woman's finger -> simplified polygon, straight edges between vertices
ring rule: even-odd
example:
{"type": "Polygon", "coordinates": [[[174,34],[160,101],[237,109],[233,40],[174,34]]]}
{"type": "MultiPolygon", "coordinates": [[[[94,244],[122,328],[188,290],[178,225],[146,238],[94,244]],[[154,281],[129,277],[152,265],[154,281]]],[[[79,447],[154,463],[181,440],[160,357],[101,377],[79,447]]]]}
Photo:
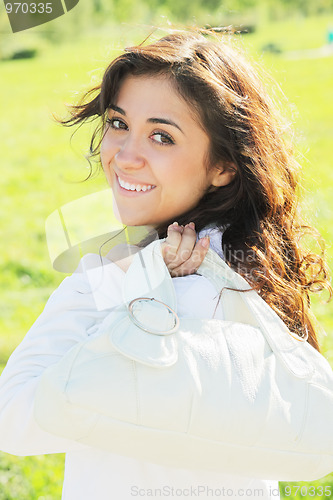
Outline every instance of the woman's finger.
{"type": "Polygon", "coordinates": [[[169,226],[167,232],[167,237],[161,246],[163,258],[168,267],[176,258],[177,252],[182,238],[182,234],[184,229],[183,226],[179,226],[177,222],[175,222],[169,226]]]}
{"type": "Polygon", "coordinates": [[[195,273],[200,266],[204,259],[208,251],[209,247],[209,237],[205,237],[198,240],[189,258],[179,266],[175,268],[171,269],[169,268],[170,273],[172,277],[177,277],[189,275],[195,273]]]}
{"type": "Polygon", "coordinates": [[[183,232],[181,233],[181,237],[179,240],[179,235],[177,242],[178,246],[176,252],[174,247],[173,252],[168,254],[168,262],[166,262],[168,266],[169,270],[171,270],[179,267],[191,257],[196,241],[196,237],[195,226],[193,222],[188,224],[183,228],[183,232]]]}
{"type": "Polygon", "coordinates": [[[197,235],[195,229],[195,223],[191,222],[185,226],[182,235],[181,241],[177,251],[176,258],[174,263],[176,267],[180,266],[190,258],[196,244],[197,235]]]}
{"type": "Polygon", "coordinates": [[[162,246],[162,252],[164,260],[172,277],[184,276],[195,273],[196,271],[203,261],[208,250],[209,246],[209,238],[205,237],[196,242],[195,224],[192,222],[183,227],[175,223],[169,226],[166,239],[162,246]]]}

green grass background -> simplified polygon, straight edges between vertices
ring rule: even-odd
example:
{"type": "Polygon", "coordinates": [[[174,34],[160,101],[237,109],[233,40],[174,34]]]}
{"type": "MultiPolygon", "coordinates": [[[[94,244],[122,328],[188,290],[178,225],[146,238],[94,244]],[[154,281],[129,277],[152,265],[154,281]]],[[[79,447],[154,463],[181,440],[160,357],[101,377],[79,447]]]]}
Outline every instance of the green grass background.
{"type": "MultiPolygon", "coordinates": [[[[49,295],[65,276],[52,270],[46,245],[44,227],[47,216],[54,210],[65,203],[107,186],[101,174],[90,181],[81,183],[88,173],[87,163],[83,156],[87,152],[90,127],[78,133],[70,144],[71,130],[56,125],[50,117],[53,112],[64,113],[63,103],[76,100],[76,94],[97,83],[108,61],[116,55],[119,48],[144,38],[148,31],[143,28],[110,28],[87,33],[86,38],[55,46],[46,45],[37,58],[30,60],[0,61],[0,91],[2,112],[0,120],[1,154],[1,177],[0,229],[2,236],[0,255],[1,296],[0,305],[0,368],[4,366],[10,354],[42,310],[49,295]]],[[[329,57],[314,56],[303,51],[322,47],[325,43],[326,32],[333,19],[327,17],[297,18],[287,21],[260,25],[254,34],[243,36],[241,42],[278,82],[293,106],[285,111],[293,115],[300,158],[303,168],[303,205],[309,221],[319,229],[327,241],[329,263],[333,263],[333,231],[332,224],[333,202],[333,157],[332,153],[333,121],[333,54],[329,57]],[[263,53],[262,47],[268,43],[273,43],[283,51],[278,55],[263,53]]],[[[64,459],[63,455],[28,457],[15,457],[0,452],[0,500],[38,500],[60,499],[64,459]]],[[[322,338],[323,352],[333,366],[333,307],[316,298],[313,302],[317,317],[328,335],[322,338]]],[[[282,498],[319,498],[319,489],[298,491],[293,489],[290,495],[284,493],[285,483],[280,483],[282,498]]],[[[325,498],[333,498],[333,474],[316,482],[296,484],[316,488],[320,485],[327,486],[325,498]]]]}

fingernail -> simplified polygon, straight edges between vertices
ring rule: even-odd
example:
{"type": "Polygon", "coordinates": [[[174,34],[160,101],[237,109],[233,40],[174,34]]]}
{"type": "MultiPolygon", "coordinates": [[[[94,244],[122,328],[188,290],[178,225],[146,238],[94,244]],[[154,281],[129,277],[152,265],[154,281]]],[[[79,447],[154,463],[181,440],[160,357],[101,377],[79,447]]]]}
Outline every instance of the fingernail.
{"type": "Polygon", "coordinates": [[[195,229],[195,223],[194,222],[190,222],[188,225],[191,229],[195,229]]]}
{"type": "Polygon", "coordinates": [[[205,237],[200,240],[200,244],[205,248],[208,248],[209,247],[210,241],[209,237],[205,237]]]}
{"type": "Polygon", "coordinates": [[[179,226],[178,223],[174,223],[168,226],[168,231],[172,229],[174,231],[178,232],[182,234],[184,229],[183,226],[179,226]]]}

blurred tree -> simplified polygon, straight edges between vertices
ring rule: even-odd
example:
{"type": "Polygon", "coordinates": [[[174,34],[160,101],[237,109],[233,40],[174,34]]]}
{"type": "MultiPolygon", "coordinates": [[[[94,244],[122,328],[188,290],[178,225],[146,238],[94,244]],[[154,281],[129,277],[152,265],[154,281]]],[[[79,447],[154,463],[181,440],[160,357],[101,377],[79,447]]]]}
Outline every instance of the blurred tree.
{"type": "Polygon", "coordinates": [[[333,0],[316,0],[315,2],[312,0],[276,0],[276,3],[280,3],[284,6],[290,11],[297,11],[305,15],[309,15],[323,12],[331,10],[333,7],[333,0]]]}
{"type": "Polygon", "coordinates": [[[102,4],[101,0],[93,0],[93,9],[95,13],[100,13],[102,10],[102,4]]]}
{"type": "MultiPolygon", "coordinates": [[[[243,24],[256,26],[258,18],[263,17],[272,20],[282,19],[294,13],[300,13],[305,16],[333,11],[333,0],[204,0],[139,0],[92,0],[92,2],[82,0],[75,8],[66,15],[66,23],[62,17],[33,30],[49,41],[56,43],[78,37],[90,26],[98,27],[104,24],[135,23],[139,25],[148,23],[160,25],[163,18],[174,23],[193,23],[205,25],[225,25],[229,24],[238,25],[243,24]]],[[[9,22],[6,15],[1,15],[0,20],[0,30],[1,34],[11,33],[9,22]]],[[[0,59],[5,56],[5,41],[0,41],[0,59]]]]}

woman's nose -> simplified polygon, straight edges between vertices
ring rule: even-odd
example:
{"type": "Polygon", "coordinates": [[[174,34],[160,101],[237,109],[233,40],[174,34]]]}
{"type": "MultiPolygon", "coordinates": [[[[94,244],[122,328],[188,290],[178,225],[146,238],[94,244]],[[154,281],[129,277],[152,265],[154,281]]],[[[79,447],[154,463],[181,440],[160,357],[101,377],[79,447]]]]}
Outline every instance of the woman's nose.
{"type": "Polygon", "coordinates": [[[124,169],[137,168],[142,168],[145,164],[145,159],[140,151],[139,142],[130,137],[127,138],[120,146],[118,151],[115,155],[115,159],[118,166],[124,169]]]}

